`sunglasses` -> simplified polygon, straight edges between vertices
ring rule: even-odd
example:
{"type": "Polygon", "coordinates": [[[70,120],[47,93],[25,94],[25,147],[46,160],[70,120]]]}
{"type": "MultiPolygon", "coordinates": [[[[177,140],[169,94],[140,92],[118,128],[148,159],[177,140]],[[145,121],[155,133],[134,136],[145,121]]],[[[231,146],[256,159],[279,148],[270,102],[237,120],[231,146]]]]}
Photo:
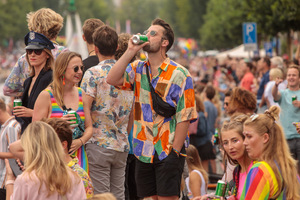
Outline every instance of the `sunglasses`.
{"type": "Polygon", "coordinates": [[[228,102],[224,102],[224,105],[228,106],[230,104],[228,102]]]}
{"type": "MultiPolygon", "coordinates": [[[[155,36],[157,33],[158,32],[153,30],[151,31],[150,31],[150,36],[155,36]]],[[[148,33],[149,33],[149,30],[146,30],[142,33],[145,35],[148,33]]]]}
{"type": "Polygon", "coordinates": [[[26,49],[26,53],[30,55],[34,52],[36,55],[41,55],[43,51],[43,49],[26,49]]]}
{"type": "Polygon", "coordinates": [[[79,67],[83,73],[84,69],[84,66],[75,66],[73,69],[75,73],[79,71],[79,67]]]}

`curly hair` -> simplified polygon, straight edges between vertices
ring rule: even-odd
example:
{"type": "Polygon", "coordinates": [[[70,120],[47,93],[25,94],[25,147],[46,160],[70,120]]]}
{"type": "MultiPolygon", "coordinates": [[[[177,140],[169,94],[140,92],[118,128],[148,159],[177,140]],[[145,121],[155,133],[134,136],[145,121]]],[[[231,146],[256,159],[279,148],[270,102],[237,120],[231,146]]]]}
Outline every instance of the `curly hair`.
{"type": "MultiPolygon", "coordinates": [[[[127,50],[128,44],[129,39],[130,41],[131,35],[127,33],[122,33],[118,35],[118,47],[115,53],[115,59],[118,60],[124,53],[127,50]]],[[[130,62],[130,63],[134,61],[135,59],[136,61],[136,57],[137,56],[133,57],[131,61],[130,62]]]]}
{"type": "Polygon", "coordinates": [[[233,115],[235,113],[244,113],[242,114],[253,113],[256,109],[256,98],[254,94],[244,89],[242,89],[237,87],[232,90],[232,92],[231,97],[228,106],[228,113],[229,115],[233,115]]]}
{"type": "Polygon", "coordinates": [[[62,16],[51,9],[47,8],[41,8],[35,12],[31,12],[27,14],[28,30],[40,33],[44,35],[51,40],[56,38],[63,26],[63,18],[62,16]]]}

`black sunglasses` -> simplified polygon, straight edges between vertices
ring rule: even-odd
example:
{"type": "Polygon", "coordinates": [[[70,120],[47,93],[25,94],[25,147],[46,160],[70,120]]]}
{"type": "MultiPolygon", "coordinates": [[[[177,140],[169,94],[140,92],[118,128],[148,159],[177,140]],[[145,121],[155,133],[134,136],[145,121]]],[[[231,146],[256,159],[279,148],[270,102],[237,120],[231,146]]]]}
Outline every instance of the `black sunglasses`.
{"type": "MultiPolygon", "coordinates": [[[[158,32],[153,30],[151,31],[150,32],[150,36],[155,36],[157,33],[158,32]]],[[[142,33],[145,35],[150,31],[148,30],[146,30],[142,33]]]]}
{"type": "Polygon", "coordinates": [[[75,66],[73,69],[75,73],[78,72],[79,68],[80,68],[83,73],[84,70],[84,66],[75,66]]]}
{"type": "Polygon", "coordinates": [[[26,49],[26,53],[30,55],[34,52],[36,55],[41,55],[43,51],[43,49],[26,49]]]}
{"type": "Polygon", "coordinates": [[[224,102],[224,105],[228,106],[230,104],[228,102],[224,102]]]}

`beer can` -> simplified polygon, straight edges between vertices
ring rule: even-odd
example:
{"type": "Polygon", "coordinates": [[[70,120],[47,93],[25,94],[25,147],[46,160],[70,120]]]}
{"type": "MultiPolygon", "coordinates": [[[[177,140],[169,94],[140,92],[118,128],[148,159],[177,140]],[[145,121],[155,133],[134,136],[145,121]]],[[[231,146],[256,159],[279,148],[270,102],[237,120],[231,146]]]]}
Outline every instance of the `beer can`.
{"type": "Polygon", "coordinates": [[[215,196],[219,197],[223,197],[225,194],[226,187],[226,183],[224,181],[220,180],[217,182],[216,193],[215,191],[215,196]]]}
{"type": "Polygon", "coordinates": [[[295,95],[296,96],[292,96],[292,101],[293,101],[297,100],[297,96],[295,95]]]}
{"type": "Polygon", "coordinates": [[[14,107],[18,106],[22,106],[22,100],[20,99],[14,99],[13,105],[14,107]]]}
{"type": "Polygon", "coordinates": [[[135,44],[143,44],[144,42],[148,42],[148,37],[145,35],[134,35],[132,38],[132,42],[135,44]]]}
{"type": "Polygon", "coordinates": [[[75,114],[73,115],[77,118],[75,119],[70,120],[70,121],[74,121],[77,123],[73,123],[71,126],[78,126],[77,114],[76,111],[70,110],[69,109],[68,114],[75,114]]]}

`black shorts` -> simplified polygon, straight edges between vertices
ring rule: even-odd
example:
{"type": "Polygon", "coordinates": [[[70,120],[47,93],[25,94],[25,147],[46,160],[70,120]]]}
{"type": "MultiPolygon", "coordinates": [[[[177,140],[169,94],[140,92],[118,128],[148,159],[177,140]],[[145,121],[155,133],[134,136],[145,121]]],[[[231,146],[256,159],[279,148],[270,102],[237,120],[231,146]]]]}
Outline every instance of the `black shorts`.
{"type": "Polygon", "coordinates": [[[216,159],[216,155],[211,141],[207,141],[205,144],[197,147],[198,152],[200,157],[202,161],[207,160],[211,160],[216,159]]]}
{"type": "MultiPolygon", "coordinates": [[[[156,152],[152,163],[146,163],[142,162],[137,159],[136,164],[136,169],[135,173],[137,189],[137,195],[141,198],[153,196],[155,195],[167,197],[170,196],[180,196],[180,188],[185,159],[185,157],[181,156],[178,157],[174,151],[171,151],[169,155],[164,159],[160,161],[156,152]]],[[[185,153],[185,148],[181,149],[181,153],[185,153]]]]}

